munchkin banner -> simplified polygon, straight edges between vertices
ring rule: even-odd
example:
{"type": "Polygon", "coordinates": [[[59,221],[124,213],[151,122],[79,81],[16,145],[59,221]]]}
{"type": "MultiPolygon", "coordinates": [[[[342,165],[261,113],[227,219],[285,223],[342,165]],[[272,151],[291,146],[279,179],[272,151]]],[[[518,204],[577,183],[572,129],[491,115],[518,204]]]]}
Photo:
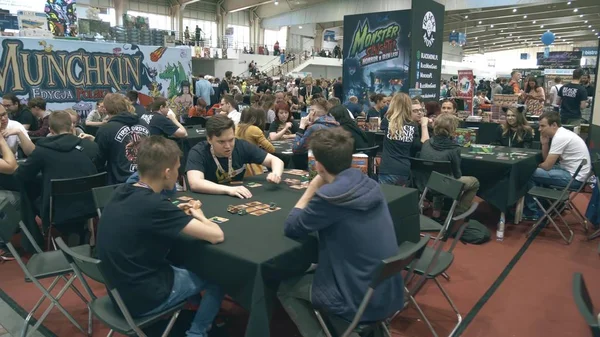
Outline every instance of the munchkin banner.
{"type": "Polygon", "coordinates": [[[189,47],[167,48],[135,45],[32,38],[0,38],[0,93],[16,93],[24,102],[34,97],[43,97],[48,103],[48,108],[52,110],[70,108],[77,104],[99,101],[108,93],[136,90],[140,92],[140,103],[150,102],[153,97],[162,96],[168,98],[179,95],[182,81],[191,81],[191,51],[189,47]]]}
{"type": "Polygon", "coordinates": [[[374,93],[381,93],[387,95],[391,95],[396,92],[408,92],[408,73],[410,49],[410,42],[409,35],[410,11],[393,11],[389,12],[361,14],[344,17],[343,64],[343,79],[344,97],[346,101],[352,96],[356,96],[362,104],[368,104],[368,97],[374,93]]]}

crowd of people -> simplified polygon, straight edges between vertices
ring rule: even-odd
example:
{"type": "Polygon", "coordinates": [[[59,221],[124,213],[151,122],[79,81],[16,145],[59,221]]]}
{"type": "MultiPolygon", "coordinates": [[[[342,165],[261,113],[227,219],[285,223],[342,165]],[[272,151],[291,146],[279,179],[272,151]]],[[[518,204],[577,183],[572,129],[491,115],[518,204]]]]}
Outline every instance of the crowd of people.
{"type": "MultiPolygon", "coordinates": [[[[369,145],[366,135],[356,122],[357,117],[379,117],[384,138],[378,175],[379,183],[403,186],[413,185],[410,158],[450,162],[454,178],[465,184],[455,215],[468,211],[479,188],[479,180],[461,173],[461,147],[452,139],[459,124],[456,101],[426,102],[403,93],[371,95],[371,108],[365,109],[354,96],[344,100],[342,80],[284,79],[234,79],[229,71],[223,79],[207,79],[200,74],[186,93],[192,101],[188,115],[176,116],[165,98],[158,97],[147,107],[139,105],[136,92],[106,94],[81,125],[75,113],[61,110],[47,113],[44,99],[34,98],[25,106],[12,94],[4,95],[0,115],[0,173],[25,182],[35,182],[41,172],[41,190],[37,212],[45,229],[52,223],[62,234],[73,234],[80,244],[86,236],[87,229],[82,222],[49,218],[50,180],[79,177],[107,171],[107,184],[121,184],[104,210],[98,227],[97,254],[104,263],[109,280],[116,286],[134,317],[157,313],[187,298],[199,299],[198,294],[204,290],[201,302],[187,336],[207,336],[225,294],[219,285],[208,282],[191,272],[171,265],[165,257],[181,233],[215,244],[227,239],[219,225],[208,220],[201,209],[191,209],[189,216],[167,199],[176,192],[184,172],[191,191],[208,194],[222,194],[244,199],[253,197],[251,191],[240,183],[245,177],[267,173],[266,180],[277,185],[281,182],[284,164],[274,153],[273,141],[293,139],[293,155],[303,155],[312,149],[318,173],[290,213],[284,227],[285,235],[296,239],[317,231],[322,242],[317,272],[282,282],[277,296],[304,336],[320,336],[321,329],[312,307],[316,304],[331,313],[350,320],[360,303],[362,293],[347,289],[366,289],[370,274],[380,260],[394,255],[398,249],[392,221],[383,195],[376,182],[350,166],[354,152],[369,145]],[[172,139],[188,137],[182,122],[198,116],[206,117],[206,140],[192,147],[181,170],[181,150],[172,139]],[[94,135],[85,131],[86,127],[98,127],[94,135]],[[25,155],[27,160],[17,163],[16,157],[25,155]],[[29,137],[41,137],[34,145],[29,137]]],[[[587,91],[578,83],[583,73],[576,69],[572,82],[557,89],[559,112],[546,112],[538,118],[543,160],[531,178],[531,184],[566,185],[583,158],[588,161],[577,177],[577,184],[583,184],[590,171],[590,157],[584,142],[578,135],[560,126],[564,121],[571,122],[573,109],[580,108],[587,97],[587,91]]],[[[403,279],[398,275],[377,289],[363,317],[369,320],[384,319],[403,307],[403,279]]],[[[533,131],[521,111],[508,109],[505,121],[498,125],[495,144],[512,147],[532,147],[533,131]]],[[[77,199],[53,207],[65,208],[68,214],[78,214],[83,208],[77,199]]],[[[514,93],[534,100],[539,90],[527,81],[530,91],[514,88],[514,93]]],[[[532,217],[541,215],[535,204],[528,199],[526,214],[532,217]]],[[[9,261],[11,255],[0,246],[2,258],[9,261]]]]}

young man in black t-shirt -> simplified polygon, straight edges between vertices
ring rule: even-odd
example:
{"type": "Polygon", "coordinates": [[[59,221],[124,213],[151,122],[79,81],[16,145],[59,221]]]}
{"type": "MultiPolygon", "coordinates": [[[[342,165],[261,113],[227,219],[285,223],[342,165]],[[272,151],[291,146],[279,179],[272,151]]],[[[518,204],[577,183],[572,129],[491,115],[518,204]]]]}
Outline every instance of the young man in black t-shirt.
{"type": "Polygon", "coordinates": [[[191,189],[195,192],[211,194],[226,194],[244,199],[253,197],[250,191],[242,185],[228,186],[235,183],[242,184],[246,164],[259,164],[271,168],[272,172],[268,174],[267,181],[278,184],[280,181],[284,166],[283,162],[278,158],[268,153],[256,146],[242,139],[235,139],[235,126],[233,121],[225,115],[216,115],[207,120],[206,125],[207,142],[202,142],[196,145],[190,150],[186,167],[187,176],[191,189]]]}
{"type": "Polygon", "coordinates": [[[163,98],[157,98],[149,107],[150,111],[140,116],[140,123],[148,128],[151,135],[161,135],[166,137],[187,138],[187,131],[177,120],[174,114],[170,115],[174,117],[169,117],[168,112],[167,100],[163,98]]]}
{"type": "Polygon", "coordinates": [[[581,123],[581,110],[587,107],[587,91],[585,87],[579,83],[583,75],[583,70],[579,68],[573,71],[573,80],[569,83],[567,83],[560,88],[558,92],[559,99],[558,100],[558,104],[560,107],[560,111],[561,123],[563,124],[579,126],[581,123]]]}
{"type": "Polygon", "coordinates": [[[33,115],[30,109],[26,105],[22,105],[18,98],[15,94],[9,93],[11,94],[5,94],[2,98],[2,104],[8,113],[11,120],[21,123],[26,130],[34,131],[38,129],[38,121],[33,115]]]}
{"type": "Polygon", "coordinates": [[[201,209],[190,209],[191,215],[188,215],[176,206],[165,196],[160,193],[163,189],[169,189],[176,183],[180,161],[180,150],[174,141],[158,136],[152,136],[142,140],[138,149],[137,163],[140,176],[139,182],[134,184],[124,184],[115,190],[109,203],[104,209],[98,229],[97,253],[99,258],[103,263],[106,278],[115,285],[128,309],[135,318],[156,313],[167,309],[187,299],[197,300],[201,291],[205,290],[200,306],[188,331],[187,336],[206,337],[213,321],[219,310],[224,294],[220,287],[201,279],[190,271],[172,266],[167,259],[169,251],[183,233],[189,236],[216,244],[224,241],[224,234],[220,227],[206,218],[201,209]]]}

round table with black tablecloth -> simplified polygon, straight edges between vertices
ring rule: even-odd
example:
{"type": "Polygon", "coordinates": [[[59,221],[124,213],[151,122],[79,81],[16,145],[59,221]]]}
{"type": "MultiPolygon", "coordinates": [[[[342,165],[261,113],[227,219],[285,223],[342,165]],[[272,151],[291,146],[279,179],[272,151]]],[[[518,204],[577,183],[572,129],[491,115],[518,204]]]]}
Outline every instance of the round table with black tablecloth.
{"type": "MultiPolygon", "coordinates": [[[[294,240],[284,236],[284,224],[288,214],[305,190],[295,190],[284,184],[277,185],[266,182],[265,175],[246,178],[245,182],[254,181],[263,185],[255,188],[249,188],[253,195],[251,199],[239,199],[224,195],[207,195],[181,191],[178,196],[186,195],[202,201],[202,209],[207,218],[218,216],[230,219],[220,225],[225,235],[225,242],[216,245],[183,236],[176,246],[172,247],[169,258],[172,262],[195,273],[200,277],[220,285],[238,303],[250,312],[245,336],[270,337],[270,318],[279,282],[284,279],[302,274],[318,257],[318,245],[316,235],[304,240],[294,240]],[[231,214],[227,212],[228,205],[240,205],[253,201],[257,201],[268,204],[274,201],[281,210],[260,216],[231,214]]],[[[418,193],[413,189],[387,185],[381,185],[382,190],[386,198],[396,229],[397,238],[399,242],[419,240],[419,226],[418,193]]],[[[286,174],[283,178],[298,178],[295,176],[286,174]]]]}

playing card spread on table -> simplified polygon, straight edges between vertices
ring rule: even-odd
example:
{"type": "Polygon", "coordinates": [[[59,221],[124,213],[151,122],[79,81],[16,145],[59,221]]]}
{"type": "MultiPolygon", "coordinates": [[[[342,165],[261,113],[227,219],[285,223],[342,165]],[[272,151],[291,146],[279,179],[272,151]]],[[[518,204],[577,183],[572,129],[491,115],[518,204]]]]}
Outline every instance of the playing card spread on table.
{"type": "Polygon", "coordinates": [[[296,175],[303,176],[307,174],[307,172],[302,170],[296,169],[289,169],[291,170],[286,170],[283,172],[292,175],[296,175]]]}
{"type": "Polygon", "coordinates": [[[240,205],[234,206],[237,207],[239,209],[247,209],[249,206],[245,204],[240,205]]]}
{"type": "Polygon", "coordinates": [[[254,207],[258,210],[260,210],[264,209],[269,208],[269,205],[265,204],[262,204],[254,207]]]}
{"type": "Polygon", "coordinates": [[[193,200],[193,198],[188,196],[183,196],[179,197],[176,199],[186,202],[190,200],[193,200]]]}
{"type": "Polygon", "coordinates": [[[264,211],[269,212],[269,213],[274,212],[282,209],[279,207],[277,207],[273,209],[269,208],[264,209],[264,211]]]}
{"type": "Polygon", "coordinates": [[[262,204],[261,202],[258,202],[254,201],[256,202],[250,202],[246,204],[249,206],[258,206],[262,204]]]}
{"type": "Polygon", "coordinates": [[[301,190],[299,189],[305,189],[309,186],[307,185],[291,185],[290,188],[301,190]]]}
{"type": "Polygon", "coordinates": [[[172,201],[172,204],[177,205],[181,202],[178,200],[174,200],[176,201],[172,201]]]}
{"type": "Polygon", "coordinates": [[[293,179],[287,178],[283,180],[285,181],[284,182],[289,185],[297,185],[301,183],[302,182],[298,179],[293,179]]]}
{"type": "Polygon", "coordinates": [[[254,206],[252,207],[245,208],[247,209],[245,210],[249,213],[259,210],[260,209],[254,206]]]}
{"type": "Polygon", "coordinates": [[[257,183],[253,182],[249,182],[247,185],[247,187],[252,188],[254,188],[262,186],[262,184],[257,183]]]}
{"type": "Polygon", "coordinates": [[[209,219],[212,222],[219,224],[223,223],[228,221],[229,219],[221,217],[215,216],[209,219]]]}
{"type": "Polygon", "coordinates": [[[249,213],[256,216],[258,216],[263,215],[268,213],[267,211],[263,210],[259,210],[249,213]]]}

